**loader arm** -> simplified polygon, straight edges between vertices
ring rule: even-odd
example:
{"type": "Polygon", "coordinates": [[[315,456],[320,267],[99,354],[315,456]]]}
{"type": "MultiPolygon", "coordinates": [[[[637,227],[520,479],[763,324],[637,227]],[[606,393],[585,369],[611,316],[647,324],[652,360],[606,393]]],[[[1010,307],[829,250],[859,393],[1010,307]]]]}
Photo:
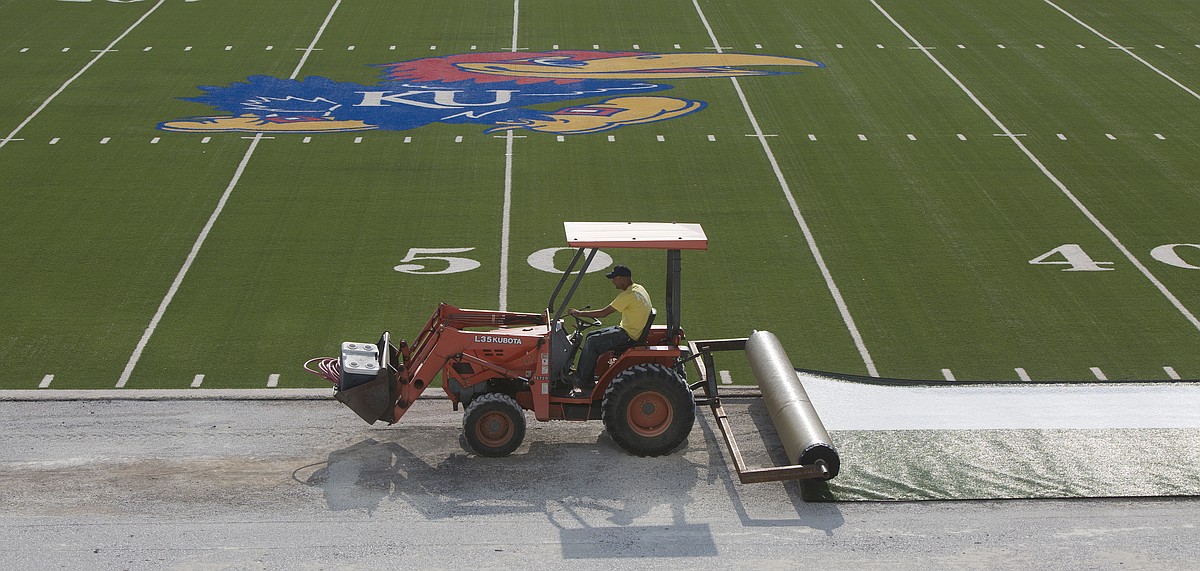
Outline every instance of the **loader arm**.
{"type": "MultiPolygon", "coordinates": [[[[433,381],[452,359],[463,359],[465,352],[469,347],[461,333],[472,328],[486,328],[545,325],[545,316],[540,314],[464,309],[443,303],[437,308],[415,340],[411,352],[406,353],[403,366],[398,368],[395,378],[397,399],[392,417],[392,423],[399,419],[433,381]]],[[[504,376],[516,377],[515,373],[487,362],[467,357],[504,376]]]]}

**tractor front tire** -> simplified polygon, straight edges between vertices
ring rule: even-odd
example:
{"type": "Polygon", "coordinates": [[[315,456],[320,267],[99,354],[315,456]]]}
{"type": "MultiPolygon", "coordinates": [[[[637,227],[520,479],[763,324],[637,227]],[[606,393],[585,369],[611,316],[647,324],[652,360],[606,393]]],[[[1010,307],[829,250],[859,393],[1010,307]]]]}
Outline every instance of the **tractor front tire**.
{"type": "Polygon", "coordinates": [[[612,440],[629,453],[639,456],[658,456],[670,453],[681,445],[690,433],[695,419],[695,407],[693,396],[686,383],[670,368],[658,364],[646,363],[631,367],[622,372],[614,379],[605,393],[602,406],[603,422],[612,440]]]}
{"type": "Polygon", "coordinates": [[[463,434],[469,448],[479,455],[489,457],[502,457],[511,454],[522,443],[526,430],[526,424],[524,412],[515,399],[505,393],[488,393],[474,398],[466,409],[463,419],[463,434]]]}

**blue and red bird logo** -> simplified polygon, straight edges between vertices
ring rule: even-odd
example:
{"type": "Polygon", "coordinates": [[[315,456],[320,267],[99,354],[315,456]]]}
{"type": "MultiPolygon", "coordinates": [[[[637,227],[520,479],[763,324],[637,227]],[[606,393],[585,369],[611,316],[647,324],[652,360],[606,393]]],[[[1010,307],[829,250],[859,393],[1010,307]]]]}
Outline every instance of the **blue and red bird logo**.
{"type": "Polygon", "coordinates": [[[227,86],[202,86],[205,95],[185,99],[208,105],[223,114],[162,121],[157,128],[168,131],[199,132],[273,132],[312,133],[372,130],[408,130],[434,123],[487,125],[487,132],[522,130],[561,134],[595,133],[625,126],[666,120],[694,113],[706,107],[702,101],[648,94],[673,89],[661,80],[776,75],[787,73],[776,69],[825,66],[818,62],[790,57],[744,54],[554,51],[538,53],[495,52],[462,54],[381,65],[381,80],[372,86],[317,77],[296,80],[257,75],[227,86]],[[544,104],[601,98],[552,110],[538,109],[544,104]]]}

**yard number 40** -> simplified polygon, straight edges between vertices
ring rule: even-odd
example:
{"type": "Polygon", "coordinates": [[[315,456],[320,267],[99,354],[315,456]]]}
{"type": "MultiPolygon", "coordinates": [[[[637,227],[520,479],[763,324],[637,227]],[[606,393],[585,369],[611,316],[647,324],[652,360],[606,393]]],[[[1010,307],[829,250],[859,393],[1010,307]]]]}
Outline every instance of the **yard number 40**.
{"type": "MultiPolygon", "coordinates": [[[[1115,263],[1097,261],[1090,257],[1079,244],[1064,244],[1030,260],[1029,264],[1044,265],[1064,265],[1069,266],[1061,271],[1107,271],[1116,269],[1111,266],[1115,263]],[[1054,259],[1055,255],[1062,259],[1054,259]]],[[[1153,248],[1150,252],[1151,257],[1165,264],[1184,269],[1200,270],[1200,266],[1186,262],[1179,253],[1179,249],[1185,247],[1189,248],[1200,249],[1200,244],[1167,244],[1153,248]]]]}

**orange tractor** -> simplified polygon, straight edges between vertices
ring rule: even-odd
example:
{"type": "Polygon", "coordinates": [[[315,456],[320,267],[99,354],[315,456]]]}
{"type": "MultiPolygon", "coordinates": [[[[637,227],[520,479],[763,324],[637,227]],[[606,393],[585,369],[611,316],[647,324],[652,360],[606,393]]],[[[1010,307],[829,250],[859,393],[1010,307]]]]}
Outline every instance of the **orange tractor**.
{"type": "Polygon", "coordinates": [[[641,457],[669,454],[687,438],[695,419],[695,398],[684,378],[683,364],[690,358],[680,321],[680,272],[681,250],[707,250],[707,237],[699,224],[653,223],[569,223],[564,223],[568,244],[578,249],[554,290],[543,314],[465,309],[441,303],[412,343],[393,343],[387,331],[377,343],[343,343],[341,357],[312,359],[304,367],[336,384],[335,397],[366,421],[396,423],[440,373],[443,389],[455,407],[464,405],[463,434],[469,447],[482,456],[507,456],[519,446],[526,432],[525,410],[531,410],[537,420],[602,420],[609,435],[622,448],[641,457]],[[561,390],[587,330],[601,322],[575,317],[571,332],[563,320],[572,297],[600,248],[633,248],[667,250],[665,324],[656,324],[657,309],[638,339],[601,356],[595,369],[598,379],[591,393],[573,398],[561,390]]]}

